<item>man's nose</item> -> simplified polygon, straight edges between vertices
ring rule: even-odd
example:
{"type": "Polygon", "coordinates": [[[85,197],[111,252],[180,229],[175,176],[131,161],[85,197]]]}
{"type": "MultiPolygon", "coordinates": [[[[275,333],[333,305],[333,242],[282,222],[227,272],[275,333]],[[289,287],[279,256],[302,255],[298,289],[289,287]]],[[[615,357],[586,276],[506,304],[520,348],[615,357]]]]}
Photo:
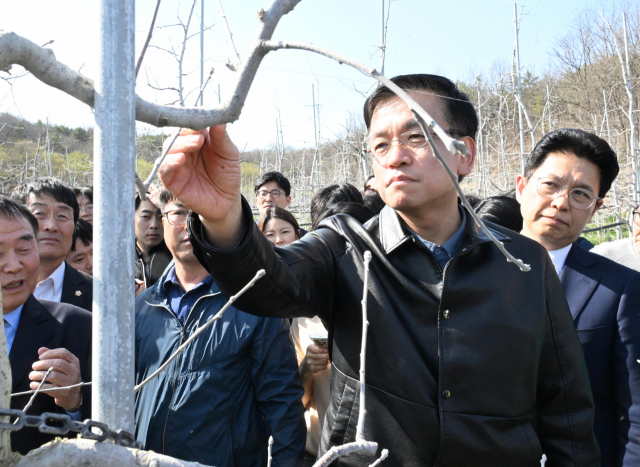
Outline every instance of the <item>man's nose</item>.
{"type": "Polygon", "coordinates": [[[552,201],[551,205],[555,207],[559,210],[565,210],[569,208],[570,204],[570,190],[566,187],[561,189],[559,193],[557,193],[555,197],[552,201]]]}
{"type": "Polygon", "coordinates": [[[8,274],[14,274],[22,270],[23,266],[19,260],[14,250],[10,250],[5,253],[0,267],[3,273],[8,274]]]}
{"type": "Polygon", "coordinates": [[[58,225],[55,219],[53,214],[51,214],[42,219],[38,220],[39,225],[43,230],[48,231],[58,231],[58,225]]]}
{"type": "Polygon", "coordinates": [[[390,141],[390,147],[386,157],[384,161],[387,166],[394,167],[398,167],[402,165],[410,165],[412,158],[412,150],[406,148],[401,142],[397,140],[390,141]]]}

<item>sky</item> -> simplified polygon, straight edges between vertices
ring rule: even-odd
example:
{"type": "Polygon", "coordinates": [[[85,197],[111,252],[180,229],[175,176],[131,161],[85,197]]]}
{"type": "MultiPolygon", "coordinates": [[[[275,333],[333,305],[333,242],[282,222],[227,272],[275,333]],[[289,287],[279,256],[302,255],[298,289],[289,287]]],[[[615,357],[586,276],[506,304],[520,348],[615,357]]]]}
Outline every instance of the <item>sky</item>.
{"type": "MultiPolygon", "coordinates": [[[[228,126],[229,133],[241,150],[267,147],[275,143],[277,135],[276,119],[282,124],[282,138],[288,147],[314,146],[314,96],[319,114],[318,127],[322,140],[342,134],[350,116],[360,121],[365,96],[375,87],[374,80],[353,69],[311,52],[280,50],[266,55],[257,74],[239,120],[228,126]]],[[[502,0],[394,0],[390,4],[387,28],[386,77],[410,73],[435,73],[466,82],[500,62],[510,67],[515,42],[513,3],[502,0]]],[[[96,76],[98,68],[99,4],[98,0],[0,0],[0,29],[17,33],[40,45],[54,41],[50,46],[58,60],[91,78],[96,76]]],[[[380,69],[381,0],[302,0],[294,10],[282,18],[273,36],[274,40],[311,42],[380,69]]],[[[137,81],[136,93],[145,99],[162,104],[170,104],[178,98],[176,92],[154,90],[149,85],[161,88],[177,86],[178,67],[175,57],[162,49],[180,50],[184,29],[177,23],[187,21],[193,0],[162,0],[154,34],[137,81]]],[[[28,75],[11,81],[0,80],[0,111],[20,116],[30,121],[44,120],[72,127],[93,127],[93,113],[89,107],[28,75]]],[[[520,27],[521,67],[542,75],[551,64],[554,41],[565,34],[577,12],[592,0],[532,0],[517,7],[522,16],[520,27]]],[[[206,72],[213,66],[213,77],[204,94],[204,107],[218,102],[218,85],[222,102],[229,97],[236,75],[224,65],[231,56],[217,1],[205,0],[204,58],[206,72]]],[[[270,5],[269,0],[221,0],[241,59],[245,58],[257,32],[257,11],[270,5]]],[[[184,61],[185,91],[198,89],[200,76],[200,0],[196,0],[184,61]]],[[[136,0],[136,49],[138,54],[145,39],[156,0],[136,0]]],[[[139,123],[138,131],[162,131],[139,123]]],[[[186,105],[193,105],[196,96],[195,92],[186,99],[186,105]]],[[[13,77],[23,73],[17,65],[12,71],[13,77]]]]}

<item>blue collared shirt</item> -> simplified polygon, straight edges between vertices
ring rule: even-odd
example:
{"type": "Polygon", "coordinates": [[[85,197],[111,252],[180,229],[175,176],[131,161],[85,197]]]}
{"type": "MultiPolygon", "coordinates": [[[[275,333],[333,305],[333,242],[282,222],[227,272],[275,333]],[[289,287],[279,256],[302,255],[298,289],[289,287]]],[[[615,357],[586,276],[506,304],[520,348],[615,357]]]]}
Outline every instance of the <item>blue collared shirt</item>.
{"type": "Polygon", "coordinates": [[[438,263],[443,270],[450,259],[459,251],[463,244],[465,239],[466,225],[466,215],[465,210],[458,206],[462,219],[462,223],[458,230],[454,233],[452,237],[441,245],[438,245],[422,238],[414,233],[414,234],[433,254],[438,263]]]}
{"type": "Polygon", "coordinates": [[[207,294],[210,290],[213,280],[210,275],[187,293],[179,282],[175,273],[175,265],[172,266],[163,283],[162,286],[167,295],[170,308],[183,326],[185,325],[187,318],[191,310],[196,303],[198,299],[207,294]]]}
{"type": "Polygon", "coordinates": [[[20,320],[21,315],[24,304],[14,310],[10,312],[3,315],[5,323],[4,324],[6,338],[7,344],[7,353],[10,353],[11,349],[18,327],[20,320]]]}

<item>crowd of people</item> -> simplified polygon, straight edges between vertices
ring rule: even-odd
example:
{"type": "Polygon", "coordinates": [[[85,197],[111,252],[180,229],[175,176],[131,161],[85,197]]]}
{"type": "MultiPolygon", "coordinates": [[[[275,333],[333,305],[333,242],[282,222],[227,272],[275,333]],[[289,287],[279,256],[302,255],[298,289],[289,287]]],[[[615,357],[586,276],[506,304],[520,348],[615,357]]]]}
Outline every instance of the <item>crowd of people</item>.
{"type": "MultiPolygon", "coordinates": [[[[630,466],[640,464],[640,214],[637,206],[629,218],[631,237],[593,247],[580,235],[602,203],[619,171],[616,155],[607,142],[585,130],[554,130],[538,141],[512,191],[484,199],[468,197],[475,212],[512,254],[531,266],[531,272],[520,272],[475,224],[408,107],[387,88],[378,87],[363,106],[373,172],[361,190],[348,183],[329,185],[311,197],[309,232],[303,229],[291,211],[291,184],[282,172],[263,173],[254,188],[258,217],[240,194],[239,154],[222,126],[179,136],[159,172],[163,185],[135,197],[135,379],[137,385],[158,369],[180,345],[222,309],[228,299],[264,268],[267,274],[135,396],[135,436],[149,450],[205,465],[266,466],[268,437],[273,436],[273,466],[310,466],[331,447],[354,441],[359,413],[359,380],[364,251],[373,253],[368,289],[367,416],[363,435],[389,451],[388,465],[537,466],[544,453],[550,466],[630,466]]],[[[73,188],[47,176],[18,185],[10,195],[0,195],[0,278],[13,393],[36,389],[50,367],[54,368],[28,413],[63,412],[77,420],[90,418],[90,386],[50,393],[46,390],[91,380],[92,235],[93,199],[91,187],[73,188]]],[[[392,79],[427,110],[447,133],[466,144],[468,155],[450,154],[436,134],[432,136],[453,172],[463,179],[474,168],[477,116],[468,99],[449,79],[433,75],[407,75],[392,79]]],[[[11,433],[12,449],[24,454],[54,437],[27,427],[11,433]]],[[[361,454],[341,458],[340,465],[364,467],[375,460],[361,454]]],[[[31,396],[12,397],[11,408],[22,409],[31,396]]]]}

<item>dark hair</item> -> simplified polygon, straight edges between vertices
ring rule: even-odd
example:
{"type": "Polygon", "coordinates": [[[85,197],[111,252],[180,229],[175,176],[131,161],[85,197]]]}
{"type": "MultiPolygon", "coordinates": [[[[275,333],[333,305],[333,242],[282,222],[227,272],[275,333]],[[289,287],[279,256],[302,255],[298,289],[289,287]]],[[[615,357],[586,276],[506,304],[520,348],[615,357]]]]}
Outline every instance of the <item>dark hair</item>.
{"type": "Polygon", "coordinates": [[[312,223],[312,230],[316,229],[319,223],[318,219],[330,205],[340,202],[355,202],[360,204],[364,203],[362,195],[356,187],[347,183],[330,185],[320,190],[313,195],[310,205],[310,215],[312,223]]]}
{"type": "Polygon", "coordinates": [[[39,229],[38,221],[25,205],[16,200],[10,198],[5,195],[0,194],[0,217],[7,219],[18,220],[22,217],[28,221],[32,227],[36,236],[39,229]]]}
{"type": "Polygon", "coordinates": [[[71,252],[76,251],[76,242],[79,238],[85,246],[89,246],[93,241],[93,228],[92,224],[85,220],[80,218],[76,224],[73,235],[72,241],[71,252]]]}
{"type": "Polygon", "coordinates": [[[500,195],[494,196],[482,200],[473,208],[479,217],[516,232],[521,232],[523,227],[523,219],[520,208],[520,204],[514,198],[507,196],[500,195]]]}
{"type": "Polygon", "coordinates": [[[264,214],[259,221],[258,226],[259,230],[264,233],[264,231],[268,223],[273,219],[281,219],[287,222],[292,225],[295,231],[296,235],[298,239],[301,237],[301,233],[299,225],[297,221],[293,215],[288,211],[279,207],[271,207],[266,210],[264,214]]]}
{"type": "Polygon", "coordinates": [[[76,197],[81,196],[85,197],[89,199],[92,204],[93,202],[93,190],[92,186],[89,186],[85,187],[74,187],[73,190],[76,196],[76,197]]]}
{"type": "MultiPolygon", "coordinates": [[[[442,76],[427,74],[398,75],[390,80],[406,91],[426,91],[440,96],[443,114],[452,131],[459,132],[461,136],[469,136],[475,140],[478,124],[478,119],[474,108],[466,94],[460,91],[452,81],[442,76]]],[[[385,86],[380,86],[369,96],[364,105],[364,118],[367,129],[369,129],[374,111],[379,104],[388,99],[396,97],[395,93],[385,86]]]]}
{"type": "Polygon", "coordinates": [[[72,208],[74,215],[74,223],[77,223],[79,216],[79,207],[75,193],[71,188],[65,185],[58,179],[51,177],[42,177],[30,181],[21,183],[12,191],[11,196],[19,200],[26,205],[31,194],[37,197],[45,196],[49,196],[61,203],[64,203],[72,208]]]}
{"type": "Polygon", "coordinates": [[[159,204],[158,208],[163,212],[166,205],[174,203],[178,201],[177,197],[167,188],[163,187],[160,191],[157,199],[159,204]]]}
{"type": "Polygon", "coordinates": [[[379,194],[368,194],[363,197],[364,204],[374,215],[374,216],[379,214],[381,210],[385,207],[385,203],[382,199],[379,194]]]}
{"type": "Polygon", "coordinates": [[[536,145],[531,154],[526,161],[524,172],[525,177],[529,177],[533,172],[543,164],[548,154],[553,152],[566,153],[571,153],[580,158],[585,159],[597,166],[600,170],[600,188],[598,198],[604,198],[619,172],[619,167],[616,154],[605,140],[587,131],[576,129],[559,129],[546,134],[536,145]]]}
{"type": "Polygon", "coordinates": [[[291,186],[289,181],[282,173],[275,171],[271,171],[263,174],[258,180],[254,188],[256,196],[261,187],[265,184],[274,181],[284,191],[286,196],[290,196],[291,186]]]}
{"type": "Polygon", "coordinates": [[[471,206],[475,211],[475,207],[483,200],[478,196],[470,194],[465,193],[465,197],[471,206]]]}
{"type": "Polygon", "coordinates": [[[366,223],[370,219],[376,215],[368,207],[363,204],[355,202],[338,202],[327,207],[323,213],[317,219],[318,224],[330,217],[339,214],[346,214],[352,217],[362,224],[366,223]]]}

